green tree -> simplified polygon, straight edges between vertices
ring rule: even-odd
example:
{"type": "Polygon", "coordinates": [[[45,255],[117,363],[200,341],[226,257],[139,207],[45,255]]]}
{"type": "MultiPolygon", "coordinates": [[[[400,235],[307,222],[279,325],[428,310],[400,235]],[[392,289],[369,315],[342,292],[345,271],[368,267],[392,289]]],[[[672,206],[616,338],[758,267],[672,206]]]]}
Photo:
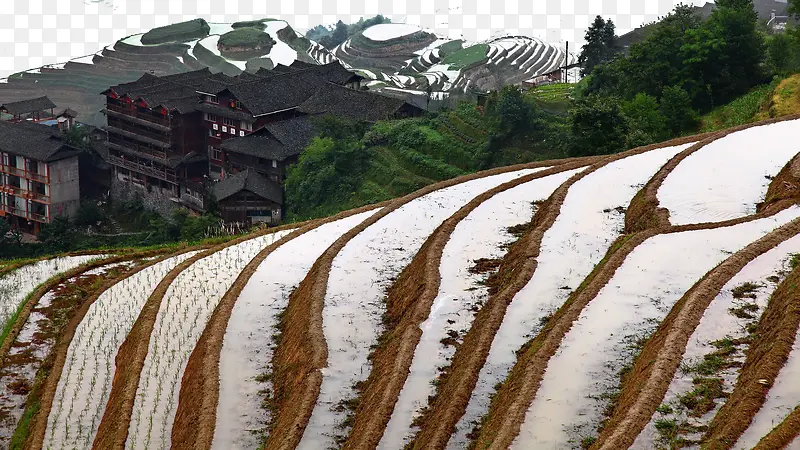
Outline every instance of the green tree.
{"type": "Polygon", "coordinates": [[[686,91],[679,86],[669,86],[664,88],[662,93],[660,107],[661,113],[666,120],[666,125],[668,130],[673,137],[679,135],[684,131],[692,129],[697,126],[698,115],[691,105],[691,99],[686,91]]]}
{"type": "Polygon", "coordinates": [[[582,75],[587,75],[591,73],[596,66],[611,59],[615,51],[615,26],[610,19],[605,20],[598,15],[585,33],[585,41],[579,59],[582,75]]]}
{"type": "Polygon", "coordinates": [[[659,107],[658,101],[655,97],[642,93],[638,93],[631,101],[625,102],[622,106],[623,111],[627,120],[629,131],[627,147],[632,148],[661,141],[667,139],[667,122],[659,107]]]}
{"type": "Polygon", "coordinates": [[[9,244],[10,242],[9,234],[11,230],[11,227],[8,221],[0,217],[0,246],[4,246],[9,244]]]}
{"type": "Polygon", "coordinates": [[[326,206],[345,204],[359,186],[370,164],[372,152],[356,139],[335,140],[329,137],[316,137],[301,155],[297,164],[289,167],[285,187],[286,203],[291,213],[300,218],[326,212],[326,206]]]}
{"type": "Polygon", "coordinates": [[[340,20],[336,24],[334,30],[329,34],[320,39],[319,44],[323,46],[328,49],[332,49],[347,40],[348,36],[348,26],[340,20]]]}
{"type": "Polygon", "coordinates": [[[788,0],[788,14],[793,15],[795,19],[800,19],[800,0],[788,0]]]}
{"type": "Polygon", "coordinates": [[[490,118],[495,122],[493,127],[498,135],[504,136],[526,127],[530,124],[532,117],[531,105],[524,98],[521,90],[516,86],[505,86],[499,93],[496,100],[491,103],[489,113],[490,118]]]}
{"type": "Polygon", "coordinates": [[[601,97],[592,96],[577,101],[569,116],[570,134],[569,152],[570,156],[582,156],[614,153],[624,149],[628,127],[624,115],[618,101],[612,97],[601,97]]]}
{"type": "Polygon", "coordinates": [[[710,109],[748,91],[751,87],[764,81],[762,65],[765,56],[763,36],[757,31],[757,15],[753,7],[752,0],[718,0],[716,8],[709,19],[696,29],[688,31],[689,42],[683,46],[681,51],[684,67],[683,85],[693,99],[693,104],[702,109],[710,109]]]}
{"type": "Polygon", "coordinates": [[[38,237],[40,241],[49,252],[60,252],[67,251],[70,247],[73,236],[73,229],[68,219],[62,216],[54,218],[51,223],[43,225],[40,233],[38,237]]]}

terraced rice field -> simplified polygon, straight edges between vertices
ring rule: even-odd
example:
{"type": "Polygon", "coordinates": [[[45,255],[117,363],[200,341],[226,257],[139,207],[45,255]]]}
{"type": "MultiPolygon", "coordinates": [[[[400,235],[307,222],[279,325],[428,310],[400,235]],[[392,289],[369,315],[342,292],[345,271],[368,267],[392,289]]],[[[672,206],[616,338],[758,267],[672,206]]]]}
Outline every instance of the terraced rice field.
{"type": "Polygon", "coordinates": [[[482,448],[796,448],[800,440],[800,293],[800,199],[790,165],[800,149],[790,138],[755,147],[765,134],[790,136],[800,132],[800,118],[792,117],[710,135],[691,137],[608,156],[543,162],[498,169],[436,184],[402,198],[314,221],[282,227],[211,248],[189,248],[144,259],[53,259],[18,268],[0,279],[2,286],[20,286],[3,291],[8,310],[15,310],[35,285],[59,272],[67,272],[39,290],[19,316],[8,315],[15,330],[1,347],[0,441],[25,442],[25,448],[325,449],[482,448]],[[73,307],[57,296],[68,283],[92,276],[99,277],[73,307]],[[51,330],[52,305],[68,312],[69,320],[51,330]]]}

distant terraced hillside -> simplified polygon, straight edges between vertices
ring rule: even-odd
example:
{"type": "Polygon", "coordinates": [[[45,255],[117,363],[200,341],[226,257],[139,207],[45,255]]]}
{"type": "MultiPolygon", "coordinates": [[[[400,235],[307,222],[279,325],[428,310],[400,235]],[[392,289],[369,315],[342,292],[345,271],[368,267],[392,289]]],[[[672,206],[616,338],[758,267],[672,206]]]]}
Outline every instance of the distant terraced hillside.
{"type": "Polygon", "coordinates": [[[482,43],[471,43],[443,38],[409,24],[380,24],[355,35],[331,51],[299,34],[285,21],[266,19],[228,24],[209,23],[201,18],[129,36],[92,54],[60,64],[31,69],[0,80],[0,100],[6,102],[47,95],[60,107],[70,107],[79,112],[80,120],[100,126],[104,120],[98,111],[105,105],[99,93],[109,86],[138,79],[146,71],[161,76],[209,67],[214,72],[236,75],[245,71],[254,72],[261,68],[272,69],[277,65],[290,65],[296,60],[312,64],[325,64],[335,60],[366,77],[370,89],[392,93],[422,94],[429,86],[441,97],[454,92],[466,92],[471,89],[484,91],[523,81],[554,70],[565,63],[575,63],[574,55],[565,55],[561,48],[527,37],[505,37],[482,43]]]}

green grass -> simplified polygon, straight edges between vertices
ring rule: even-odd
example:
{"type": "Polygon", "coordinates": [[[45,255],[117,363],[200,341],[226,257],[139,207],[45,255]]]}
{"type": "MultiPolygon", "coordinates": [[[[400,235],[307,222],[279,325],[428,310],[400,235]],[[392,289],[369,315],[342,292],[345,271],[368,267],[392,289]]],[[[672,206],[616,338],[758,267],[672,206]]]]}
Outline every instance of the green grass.
{"type": "Polygon", "coordinates": [[[264,18],[259,20],[245,21],[235,22],[230,26],[235,29],[251,27],[254,28],[259,28],[263,30],[265,23],[278,20],[273,18],[264,18]]]}
{"type": "Polygon", "coordinates": [[[487,61],[488,44],[477,44],[461,50],[447,56],[442,60],[441,64],[449,65],[454,69],[460,69],[474,64],[478,64],[487,61]]]}
{"type": "Polygon", "coordinates": [[[699,132],[711,132],[749,123],[762,119],[769,106],[770,99],[776,86],[775,82],[769,84],[758,86],[753,89],[747,94],[735,100],[730,103],[716,108],[708,114],[702,116],[700,120],[701,124],[699,132]]]}
{"type": "Polygon", "coordinates": [[[210,31],[210,27],[204,19],[199,18],[192,20],[178,23],[152,29],[143,35],[141,39],[142,44],[148,45],[152,45],[173,42],[180,42],[198,39],[208,36],[210,31]]]}
{"type": "Polygon", "coordinates": [[[220,46],[237,47],[242,47],[254,49],[259,48],[269,48],[276,43],[270,36],[261,29],[248,27],[238,28],[224,34],[220,37],[218,42],[220,46]]]}
{"type": "Polygon", "coordinates": [[[457,40],[451,41],[439,46],[440,53],[445,56],[455,53],[463,49],[464,40],[457,40]]]}

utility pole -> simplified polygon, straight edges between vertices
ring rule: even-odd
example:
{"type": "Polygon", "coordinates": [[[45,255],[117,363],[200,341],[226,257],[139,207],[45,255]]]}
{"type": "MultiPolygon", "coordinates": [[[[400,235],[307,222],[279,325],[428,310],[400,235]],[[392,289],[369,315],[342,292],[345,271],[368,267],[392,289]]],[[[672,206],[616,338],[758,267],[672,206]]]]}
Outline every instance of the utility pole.
{"type": "Polygon", "coordinates": [[[569,57],[569,41],[566,41],[565,63],[564,68],[564,83],[568,83],[568,77],[569,57]]]}

